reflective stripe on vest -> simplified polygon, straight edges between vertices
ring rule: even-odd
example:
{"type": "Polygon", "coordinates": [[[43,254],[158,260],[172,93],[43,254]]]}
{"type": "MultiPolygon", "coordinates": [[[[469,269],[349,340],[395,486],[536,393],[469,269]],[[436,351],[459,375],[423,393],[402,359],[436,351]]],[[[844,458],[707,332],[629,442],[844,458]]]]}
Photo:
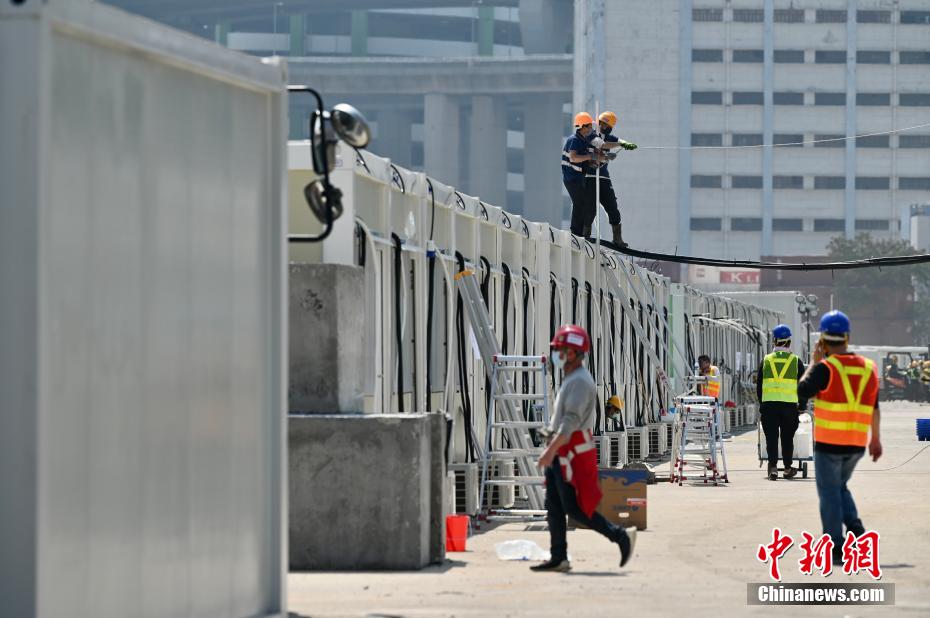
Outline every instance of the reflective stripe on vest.
{"type": "Polygon", "coordinates": [[[720,396],[721,384],[719,373],[719,369],[715,366],[711,366],[710,371],[707,377],[708,381],[704,387],[704,395],[716,398],[720,396]]]}
{"type": "Polygon", "coordinates": [[[798,377],[798,357],[790,352],[777,351],[766,355],[763,366],[762,387],[762,402],[779,402],[798,403],[797,389],[798,377]],[[780,364],[781,371],[777,370],[780,364]]]}
{"type": "Polygon", "coordinates": [[[830,370],[831,375],[828,387],[819,393],[814,403],[814,441],[828,444],[864,447],[867,443],[874,407],[873,405],[863,404],[863,400],[874,401],[878,387],[874,361],[857,355],[850,355],[841,360],[842,356],[831,356],[824,360],[830,370]],[[859,378],[855,393],[850,379],[853,375],[859,378]]]}
{"type": "Polygon", "coordinates": [[[569,151],[564,151],[563,149],[561,164],[569,168],[578,172],[582,172],[584,171],[582,167],[571,162],[570,159],[570,155],[569,151]]]}

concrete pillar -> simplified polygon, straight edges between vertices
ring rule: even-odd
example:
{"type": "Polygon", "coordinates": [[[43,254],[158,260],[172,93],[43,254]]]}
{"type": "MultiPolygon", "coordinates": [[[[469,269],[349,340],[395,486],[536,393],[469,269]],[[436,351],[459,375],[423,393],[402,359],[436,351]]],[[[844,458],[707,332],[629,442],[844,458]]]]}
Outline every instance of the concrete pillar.
{"type": "Polygon", "coordinates": [[[469,173],[468,192],[495,206],[506,207],[507,189],[507,115],[506,98],[499,96],[481,95],[473,97],[470,121],[469,150],[469,173]]]}
{"type": "Polygon", "coordinates": [[[214,30],[215,38],[216,43],[223,46],[227,46],[228,37],[229,29],[229,22],[223,21],[224,22],[217,23],[214,30]]]}
{"type": "Polygon", "coordinates": [[[424,98],[424,121],[423,125],[424,145],[424,169],[426,173],[445,184],[455,186],[460,183],[461,140],[460,135],[460,106],[453,97],[443,94],[427,94],[424,98]]]}
{"type": "Polygon", "coordinates": [[[523,216],[533,221],[546,222],[556,226],[562,226],[562,190],[560,156],[564,141],[572,129],[567,123],[562,109],[564,101],[560,95],[532,95],[524,105],[524,209],[523,216]]]}
{"type": "Polygon", "coordinates": [[[410,110],[390,109],[377,111],[377,133],[370,150],[381,156],[390,158],[394,163],[406,167],[410,167],[412,162],[412,140],[411,133],[413,121],[413,114],[410,110]]]}
{"type": "Polygon", "coordinates": [[[306,23],[304,14],[290,15],[290,57],[300,57],[306,55],[305,43],[306,39],[306,23]]]}
{"type": "Polygon", "coordinates": [[[351,56],[367,56],[368,52],[367,46],[368,38],[368,15],[367,11],[361,10],[353,10],[351,14],[351,56]]]}
{"type": "Polygon", "coordinates": [[[479,6],[478,11],[478,56],[493,56],[494,34],[495,18],[494,14],[495,8],[492,6],[479,6]]]}
{"type": "Polygon", "coordinates": [[[526,54],[568,53],[572,45],[572,31],[564,26],[573,20],[573,5],[572,0],[519,0],[519,12],[521,35],[524,50],[526,54]]]}

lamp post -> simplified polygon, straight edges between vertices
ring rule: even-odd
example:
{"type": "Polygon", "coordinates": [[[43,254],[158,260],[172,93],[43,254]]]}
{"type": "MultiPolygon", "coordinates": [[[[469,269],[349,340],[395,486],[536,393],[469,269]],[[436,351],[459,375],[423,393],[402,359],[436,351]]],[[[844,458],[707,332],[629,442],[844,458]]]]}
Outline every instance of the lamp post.
{"type": "Polygon", "coordinates": [[[805,321],[806,336],[804,346],[802,349],[803,356],[809,360],[810,356],[810,321],[811,317],[817,315],[818,311],[817,306],[817,296],[813,294],[804,295],[799,293],[794,299],[798,306],[798,311],[805,321]]]}

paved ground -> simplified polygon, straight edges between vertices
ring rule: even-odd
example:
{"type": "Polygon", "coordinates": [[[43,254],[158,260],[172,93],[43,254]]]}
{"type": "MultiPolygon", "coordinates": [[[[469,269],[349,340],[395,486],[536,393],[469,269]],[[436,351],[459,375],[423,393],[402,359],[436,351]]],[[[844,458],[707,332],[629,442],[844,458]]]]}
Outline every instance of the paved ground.
{"type": "MultiPolygon", "coordinates": [[[[865,526],[881,532],[882,581],[896,583],[896,607],[763,607],[746,605],[746,583],[767,581],[767,567],[754,558],[758,544],[770,542],[772,527],[777,525],[799,537],[801,531],[820,532],[814,479],[768,482],[757,466],[755,432],[743,433],[727,443],[732,483],[722,487],[681,487],[664,484],[649,486],[649,530],[639,533],[635,557],[624,570],[617,568],[617,549],[593,532],[581,530],[569,532],[569,547],[574,569],[570,574],[538,574],[528,571],[528,563],[500,561],[495,557],[494,544],[511,539],[530,539],[549,549],[546,529],[528,530],[523,524],[507,524],[471,537],[468,552],[451,554],[445,564],[419,572],[305,573],[289,575],[290,610],[299,616],[496,616],[603,616],[633,614],[637,616],[774,615],[857,616],[891,615],[930,616],[930,448],[930,443],[915,441],[915,417],[930,417],[930,406],[925,404],[883,403],[884,457],[875,463],[863,458],[850,484],[865,526]]],[[[781,563],[785,581],[825,582],[818,574],[809,579],[796,571],[799,552],[795,546],[781,563]]],[[[832,574],[828,582],[872,581],[867,575],[851,576],[832,574]]]]}

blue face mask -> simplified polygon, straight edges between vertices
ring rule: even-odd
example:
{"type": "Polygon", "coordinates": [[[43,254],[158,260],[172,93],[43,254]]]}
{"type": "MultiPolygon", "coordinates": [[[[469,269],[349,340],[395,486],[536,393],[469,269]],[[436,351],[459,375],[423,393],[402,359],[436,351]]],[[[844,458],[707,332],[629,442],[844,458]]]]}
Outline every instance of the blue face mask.
{"type": "Polygon", "coordinates": [[[552,364],[555,369],[561,369],[565,366],[566,359],[559,350],[552,350],[550,356],[552,364]]]}

